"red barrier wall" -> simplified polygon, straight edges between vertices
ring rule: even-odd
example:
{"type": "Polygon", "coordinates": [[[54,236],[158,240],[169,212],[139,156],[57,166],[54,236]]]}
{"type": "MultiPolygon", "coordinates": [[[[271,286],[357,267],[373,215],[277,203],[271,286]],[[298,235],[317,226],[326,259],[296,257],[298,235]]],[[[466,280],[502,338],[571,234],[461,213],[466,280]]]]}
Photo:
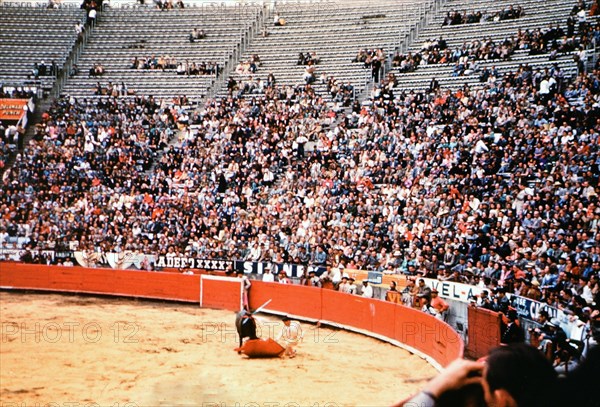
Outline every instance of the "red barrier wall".
{"type": "Polygon", "coordinates": [[[444,366],[463,355],[464,344],[460,335],[445,323],[431,316],[414,309],[384,301],[359,297],[324,289],[253,281],[250,293],[250,308],[257,308],[271,298],[271,301],[265,310],[289,314],[299,318],[320,321],[351,329],[400,345],[425,357],[437,367],[444,366]]]}
{"type": "Polygon", "coordinates": [[[182,301],[199,303],[200,276],[169,273],[111,269],[50,266],[13,263],[0,263],[0,287],[5,288],[33,289],[40,290],[102,294],[182,301]]]}
{"type": "Polygon", "coordinates": [[[270,283],[253,280],[249,295],[250,307],[254,310],[269,300],[271,301],[266,308],[271,311],[283,314],[300,315],[307,319],[315,321],[321,320],[321,293],[322,289],[316,287],[312,287],[288,284],[270,283]]]}
{"type": "Polygon", "coordinates": [[[243,307],[242,297],[243,293],[242,284],[242,279],[227,277],[211,277],[207,278],[201,278],[200,283],[200,307],[225,309],[237,312],[243,307]]]}
{"type": "MultiPolygon", "coordinates": [[[[464,344],[460,336],[447,324],[417,310],[388,302],[354,296],[330,290],[304,286],[252,281],[250,292],[250,306],[254,309],[271,300],[265,310],[274,313],[289,314],[305,320],[320,321],[350,329],[402,346],[426,358],[436,367],[445,366],[453,360],[462,356],[464,344]]],[[[0,263],[0,288],[31,289],[51,291],[90,293],[182,301],[200,303],[200,276],[171,273],[105,269],[95,269],[21,264],[15,263],[0,263]]],[[[227,281],[212,280],[205,288],[211,287],[210,295],[203,295],[203,299],[220,300],[213,294],[220,293],[227,299],[238,294],[240,285],[227,281]]]]}
{"type": "Polygon", "coordinates": [[[468,345],[466,351],[469,356],[475,359],[482,357],[488,354],[491,349],[500,345],[501,335],[501,317],[499,313],[489,310],[476,307],[468,307],[468,314],[469,327],[468,334],[468,345]]]}

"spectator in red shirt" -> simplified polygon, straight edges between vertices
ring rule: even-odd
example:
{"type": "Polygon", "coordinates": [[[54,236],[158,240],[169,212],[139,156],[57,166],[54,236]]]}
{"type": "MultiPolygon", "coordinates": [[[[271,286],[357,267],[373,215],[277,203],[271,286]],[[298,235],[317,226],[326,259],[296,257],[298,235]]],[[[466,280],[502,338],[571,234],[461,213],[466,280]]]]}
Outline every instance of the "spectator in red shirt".
{"type": "Polygon", "coordinates": [[[438,318],[443,319],[441,320],[446,320],[447,314],[449,307],[448,303],[446,302],[440,297],[437,289],[433,289],[431,292],[431,306],[438,311],[438,318]]]}

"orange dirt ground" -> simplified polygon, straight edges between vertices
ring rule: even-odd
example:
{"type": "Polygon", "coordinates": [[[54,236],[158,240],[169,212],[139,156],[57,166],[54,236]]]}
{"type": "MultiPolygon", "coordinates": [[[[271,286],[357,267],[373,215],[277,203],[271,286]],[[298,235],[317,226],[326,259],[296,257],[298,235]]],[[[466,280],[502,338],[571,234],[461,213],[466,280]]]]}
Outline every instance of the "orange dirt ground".
{"type": "MultiPolygon", "coordinates": [[[[415,392],[437,372],[426,361],[392,345],[354,333],[302,323],[304,341],[298,348],[298,357],[291,359],[248,359],[232,351],[237,345],[233,313],[229,311],[202,309],[197,306],[126,299],[101,298],[84,296],[0,292],[0,322],[2,327],[0,345],[0,406],[111,406],[115,407],[158,406],[250,407],[307,406],[386,406],[415,392]]],[[[278,335],[282,325],[277,318],[263,315],[258,320],[262,337],[278,335]]]]}

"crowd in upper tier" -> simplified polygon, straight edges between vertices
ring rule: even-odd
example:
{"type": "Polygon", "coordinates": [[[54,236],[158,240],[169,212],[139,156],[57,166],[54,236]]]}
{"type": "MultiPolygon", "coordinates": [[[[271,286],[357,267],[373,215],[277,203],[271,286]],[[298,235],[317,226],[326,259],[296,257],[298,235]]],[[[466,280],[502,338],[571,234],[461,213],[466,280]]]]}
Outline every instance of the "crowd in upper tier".
{"type": "Polygon", "coordinates": [[[351,115],[332,107],[310,85],[282,86],[267,80],[264,94],[210,100],[202,110],[193,112],[179,101],[159,101],[149,97],[57,100],[45,115],[36,136],[4,175],[0,195],[0,237],[5,247],[17,246],[34,249],[70,248],[103,252],[131,250],[148,253],[350,267],[393,273],[423,274],[447,279],[470,280],[475,276],[503,282],[524,278],[532,283],[546,275],[589,278],[597,273],[600,260],[598,195],[600,110],[600,78],[598,67],[569,81],[558,65],[541,70],[524,65],[504,76],[491,68],[481,87],[447,90],[435,85],[425,92],[401,91],[385,80],[375,87],[370,103],[353,105],[351,115]]]}

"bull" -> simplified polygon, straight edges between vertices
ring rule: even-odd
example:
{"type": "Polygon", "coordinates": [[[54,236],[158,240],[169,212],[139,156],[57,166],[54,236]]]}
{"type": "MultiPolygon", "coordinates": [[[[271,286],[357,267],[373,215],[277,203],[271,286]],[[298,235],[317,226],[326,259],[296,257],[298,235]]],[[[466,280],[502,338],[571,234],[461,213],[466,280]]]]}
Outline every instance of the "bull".
{"type": "Polygon", "coordinates": [[[256,322],[254,318],[253,313],[243,310],[236,314],[235,326],[239,337],[239,343],[238,354],[242,353],[240,349],[242,346],[244,338],[249,338],[250,340],[257,339],[256,330],[256,322]]]}

